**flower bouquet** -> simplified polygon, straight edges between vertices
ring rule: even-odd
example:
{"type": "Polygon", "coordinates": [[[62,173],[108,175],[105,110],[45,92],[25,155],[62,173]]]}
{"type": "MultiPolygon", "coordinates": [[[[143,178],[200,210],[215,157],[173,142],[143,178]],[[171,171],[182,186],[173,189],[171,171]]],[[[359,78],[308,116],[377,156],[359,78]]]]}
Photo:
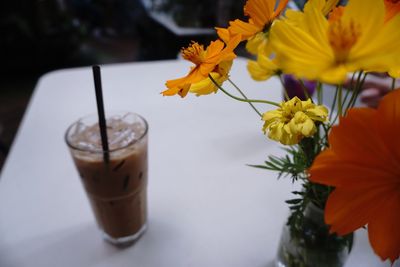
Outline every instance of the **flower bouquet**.
{"type": "Polygon", "coordinates": [[[185,77],[167,81],[163,96],[179,95],[184,98],[189,92],[198,95],[207,95],[219,91],[236,100],[248,103],[260,117],[263,122],[262,131],[271,139],[285,145],[286,155],[282,157],[270,155],[264,164],[252,166],[275,171],[281,176],[286,176],[301,184],[301,190],[293,192],[294,198],[287,201],[290,212],[282,237],[276,266],[342,266],[352,246],[352,234],[355,230],[366,226],[372,248],[382,260],[389,260],[393,263],[400,255],[400,194],[400,90],[395,88],[396,78],[400,77],[400,0],[350,0],[345,4],[336,0],[308,0],[303,7],[296,1],[298,8],[290,9],[288,5],[295,6],[287,0],[248,0],[243,8],[248,20],[244,21],[237,19],[230,22],[228,28],[216,28],[219,38],[205,47],[195,42],[182,50],[182,57],[194,64],[185,77]],[[265,99],[251,99],[229,78],[229,71],[236,56],[234,51],[240,43],[245,43],[245,47],[255,58],[248,63],[248,71],[253,79],[260,81],[276,77],[282,81],[284,100],[278,103],[265,99]],[[382,99],[377,109],[354,107],[368,76],[379,73],[393,79],[391,91],[382,99]],[[286,83],[284,74],[294,77],[302,90],[302,98],[293,95],[286,83]],[[329,106],[324,106],[324,90],[334,90],[334,96],[329,106]],[[314,81],[316,96],[311,96],[307,81],[314,81]],[[272,110],[258,110],[261,104],[273,106],[272,110]],[[224,82],[230,83],[236,94],[226,90],[224,82]],[[331,88],[323,88],[325,84],[329,84],[331,88]]]}

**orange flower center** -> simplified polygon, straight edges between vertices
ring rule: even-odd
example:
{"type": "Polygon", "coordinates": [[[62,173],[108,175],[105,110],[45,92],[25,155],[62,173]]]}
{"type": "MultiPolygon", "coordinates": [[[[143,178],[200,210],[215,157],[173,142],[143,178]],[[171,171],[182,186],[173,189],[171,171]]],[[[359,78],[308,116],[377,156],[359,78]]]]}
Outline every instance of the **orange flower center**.
{"type": "Polygon", "coordinates": [[[385,0],[386,13],[385,22],[386,22],[392,19],[392,18],[400,13],[400,0],[385,0]]]}
{"type": "Polygon", "coordinates": [[[192,62],[196,65],[200,65],[204,60],[205,53],[203,45],[199,45],[198,43],[193,41],[187,48],[182,48],[181,53],[183,58],[192,62]]]}
{"type": "Polygon", "coordinates": [[[343,6],[338,6],[340,7],[335,7],[329,14],[329,21],[331,24],[335,22],[340,20],[344,13],[345,9],[345,7],[343,6]]]}
{"type": "Polygon", "coordinates": [[[340,64],[345,62],[347,60],[349,53],[351,49],[356,43],[360,37],[361,33],[360,25],[356,24],[352,21],[346,25],[341,19],[331,22],[328,30],[328,34],[329,42],[335,54],[336,62],[340,64]]]}

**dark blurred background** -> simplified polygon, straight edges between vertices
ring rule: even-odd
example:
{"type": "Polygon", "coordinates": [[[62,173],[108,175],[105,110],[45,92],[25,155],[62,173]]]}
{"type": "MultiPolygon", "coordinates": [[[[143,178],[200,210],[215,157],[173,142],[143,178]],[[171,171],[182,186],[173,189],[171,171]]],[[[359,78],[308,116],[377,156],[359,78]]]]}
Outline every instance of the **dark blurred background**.
{"type": "MultiPolygon", "coordinates": [[[[176,58],[181,47],[187,46],[192,39],[205,44],[216,38],[214,26],[224,27],[234,18],[243,18],[243,6],[247,0],[87,0],[14,0],[12,1],[1,1],[0,8],[0,170],[9,150],[25,109],[38,78],[45,73],[57,69],[100,64],[168,59],[176,58]]],[[[294,0],[291,5],[301,7],[307,0],[294,0]]]]}
{"type": "Polygon", "coordinates": [[[205,44],[216,38],[213,26],[226,26],[230,19],[242,16],[244,0],[124,0],[15,0],[13,1],[1,1],[0,6],[0,137],[0,170],[4,162],[25,109],[38,78],[45,73],[57,69],[100,64],[168,59],[176,58],[181,47],[186,46],[193,39],[205,44]]]}

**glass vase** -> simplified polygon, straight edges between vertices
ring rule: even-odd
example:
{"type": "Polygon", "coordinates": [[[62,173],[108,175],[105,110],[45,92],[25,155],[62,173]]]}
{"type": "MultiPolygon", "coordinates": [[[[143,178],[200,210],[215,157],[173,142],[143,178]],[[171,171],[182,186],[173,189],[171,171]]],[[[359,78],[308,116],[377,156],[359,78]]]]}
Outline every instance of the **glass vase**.
{"type": "Polygon", "coordinates": [[[342,237],[335,234],[329,234],[329,228],[324,222],[324,211],[313,204],[309,204],[305,209],[303,218],[298,225],[290,225],[286,224],[283,228],[275,267],[339,267],[344,266],[346,260],[351,250],[353,242],[353,233],[342,237]]]}

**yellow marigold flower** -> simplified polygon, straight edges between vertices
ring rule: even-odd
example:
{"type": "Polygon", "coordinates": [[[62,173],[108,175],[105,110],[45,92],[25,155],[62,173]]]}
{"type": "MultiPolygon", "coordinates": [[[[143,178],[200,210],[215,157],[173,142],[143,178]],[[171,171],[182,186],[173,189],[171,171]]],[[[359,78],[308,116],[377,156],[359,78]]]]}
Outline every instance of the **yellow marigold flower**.
{"type": "Polygon", "coordinates": [[[191,85],[201,81],[208,77],[211,72],[215,71],[216,67],[223,61],[233,60],[236,56],[233,51],[240,42],[240,35],[233,37],[225,46],[222,41],[218,40],[211,42],[207,49],[195,42],[192,42],[188,48],[185,48],[181,51],[183,58],[195,64],[195,66],[191,67],[189,74],[184,77],[172,80],[168,80],[166,83],[167,89],[161,93],[165,96],[170,96],[178,94],[182,97],[186,97],[191,85]]]}
{"type": "MultiPolygon", "coordinates": [[[[190,86],[189,92],[192,93],[196,94],[197,96],[210,94],[212,93],[216,93],[218,89],[218,88],[214,83],[209,77],[207,77],[199,82],[195,83],[190,86]]],[[[214,71],[210,73],[211,76],[214,80],[220,86],[229,78],[228,74],[231,68],[232,64],[232,60],[228,61],[224,61],[217,65],[214,71]]]]}
{"type": "Polygon", "coordinates": [[[265,112],[262,119],[265,121],[263,128],[264,133],[268,132],[268,137],[285,145],[293,145],[299,143],[302,138],[313,136],[317,130],[315,122],[327,122],[328,118],[328,112],[327,108],[321,105],[314,105],[309,98],[307,101],[302,101],[297,97],[295,97],[290,100],[281,103],[279,108],[275,110],[265,112]]]}
{"type": "Polygon", "coordinates": [[[238,19],[229,22],[230,26],[226,29],[220,28],[216,28],[218,34],[222,40],[226,41],[233,36],[237,35],[241,35],[243,40],[248,40],[248,43],[246,47],[251,53],[256,54],[258,53],[258,49],[264,49],[269,52],[270,48],[268,38],[268,32],[271,25],[275,18],[279,16],[285,8],[289,0],[248,0],[244,7],[244,14],[249,17],[248,23],[238,19]]]}
{"type": "Polygon", "coordinates": [[[385,23],[385,8],[383,0],[350,0],[342,13],[336,14],[335,18],[329,21],[321,11],[315,7],[323,4],[325,0],[309,0],[304,10],[302,23],[291,22],[290,18],[276,22],[271,30],[271,40],[278,62],[284,72],[292,74],[300,78],[305,78],[311,80],[318,80],[329,83],[344,83],[347,73],[362,70],[382,72],[386,72],[399,65],[400,61],[400,51],[398,47],[400,40],[400,16],[396,16],[385,23]]]}
{"type": "Polygon", "coordinates": [[[275,61],[270,59],[266,54],[260,53],[259,53],[257,57],[257,61],[251,60],[248,62],[248,66],[247,67],[250,74],[253,79],[257,81],[261,81],[266,80],[280,72],[280,70],[278,66],[275,61]]]}

